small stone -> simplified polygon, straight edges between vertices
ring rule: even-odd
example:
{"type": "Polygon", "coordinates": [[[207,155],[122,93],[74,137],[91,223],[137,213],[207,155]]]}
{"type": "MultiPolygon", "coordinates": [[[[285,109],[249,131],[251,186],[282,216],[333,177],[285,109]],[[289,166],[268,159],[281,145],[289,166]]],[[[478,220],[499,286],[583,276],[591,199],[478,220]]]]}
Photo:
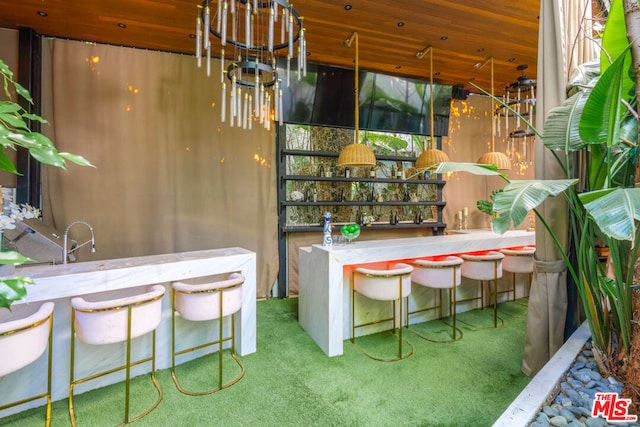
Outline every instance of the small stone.
{"type": "Polygon", "coordinates": [[[594,398],[596,393],[599,391],[592,389],[585,388],[584,387],[579,389],[578,390],[579,393],[583,393],[590,397],[590,398],[594,398]]]}
{"type": "Polygon", "coordinates": [[[582,400],[579,395],[575,390],[571,389],[572,390],[568,390],[565,392],[568,398],[569,397],[570,398],[574,405],[580,406],[582,402],[582,400]]]}
{"type": "Polygon", "coordinates": [[[569,378],[567,382],[571,385],[572,388],[576,389],[580,387],[582,387],[582,383],[579,381],[573,378],[569,378]]]}
{"type": "Polygon", "coordinates": [[[543,413],[545,414],[550,418],[557,416],[561,415],[560,414],[558,410],[550,407],[551,406],[544,406],[542,410],[543,413]]]}
{"type": "Polygon", "coordinates": [[[563,394],[560,394],[558,397],[558,401],[559,403],[562,407],[566,407],[571,406],[572,402],[570,398],[563,394]]]}
{"type": "Polygon", "coordinates": [[[568,422],[570,422],[576,419],[576,416],[572,412],[567,409],[569,408],[564,408],[560,410],[560,415],[565,418],[568,422]]]}
{"type": "Polygon", "coordinates": [[[577,370],[581,369],[585,366],[586,362],[587,361],[578,361],[574,364],[573,369],[577,370]]]}
{"type": "Polygon", "coordinates": [[[596,381],[592,380],[589,380],[584,386],[584,388],[590,389],[595,387],[596,385],[596,381]]]}
{"type": "Polygon", "coordinates": [[[531,427],[549,427],[549,425],[550,425],[548,421],[536,421],[535,423],[531,424],[531,427]]]}
{"type": "Polygon", "coordinates": [[[590,350],[586,350],[586,349],[582,351],[582,354],[589,358],[593,357],[593,352],[590,350]]]}
{"type": "Polygon", "coordinates": [[[604,427],[606,426],[606,422],[603,418],[597,417],[599,418],[590,417],[585,421],[585,425],[588,427],[604,427]]]}
{"type": "Polygon", "coordinates": [[[594,362],[589,362],[584,366],[587,368],[593,370],[597,370],[598,368],[596,363],[594,362]]]}
{"type": "Polygon", "coordinates": [[[556,416],[550,419],[550,424],[557,427],[560,426],[566,426],[568,423],[567,419],[562,416],[556,416]]]}
{"type": "Polygon", "coordinates": [[[573,419],[568,425],[567,423],[567,427],[585,427],[585,424],[576,419],[573,419]]]}
{"type": "Polygon", "coordinates": [[[585,373],[581,371],[582,372],[577,372],[574,376],[577,380],[581,381],[583,384],[586,383],[591,380],[591,379],[590,375],[586,374],[585,373]]]}

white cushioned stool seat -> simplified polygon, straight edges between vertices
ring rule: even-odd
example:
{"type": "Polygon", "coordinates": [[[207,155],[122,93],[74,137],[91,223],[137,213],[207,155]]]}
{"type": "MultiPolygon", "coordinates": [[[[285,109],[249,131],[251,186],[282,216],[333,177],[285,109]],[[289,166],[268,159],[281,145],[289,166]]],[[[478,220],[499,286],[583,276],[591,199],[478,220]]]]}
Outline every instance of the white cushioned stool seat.
{"type": "Polygon", "coordinates": [[[534,269],[534,262],[535,246],[525,246],[523,247],[502,249],[501,251],[505,256],[502,265],[503,270],[512,273],[513,279],[512,285],[513,291],[513,298],[516,299],[516,291],[515,274],[528,274],[529,276],[528,284],[530,287],[531,281],[531,275],[534,269]]]}
{"type": "Polygon", "coordinates": [[[414,269],[410,265],[402,263],[395,263],[388,269],[374,269],[363,267],[357,267],[352,270],[351,291],[352,315],[352,329],[351,333],[352,341],[355,345],[355,328],[387,321],[393,321],[393,330],[398,325],[399,334],[398,341],[398,357],[390,358],[377,357],[368,353],[363,349],[359,347],[367,356],[375,360],[386,361],[394,361],[406,358],[413,354],[413,348],[410,343],[402,338],[403,300],[407,299],[411,292],[411,273],[414,269]],[[372,300],[388,301],[393,303],[393,317],[374,321],[357,325],[355,321],[355,298],[356,292],[372,300]],[[407,343],[411,349],[407,355],[403,355],[402,350],[403,341],[407,343]],[[399,305],[399,316],[397,316],[396,305],[399,305]]]}
{"type": "Polygon", "coordinates": [[[72,309],[71,324],[72,329],[70,379],[69,410],[72,426],[76,426],[76,418],[73,403],[74,389],[77,384],[93,380],[117,371],[125,370],[125,381],[124,424],[140,419],[155,409],[162,399],[162,391],[155,377],[156,331],[161,319],[162,306],[162,299],[165,293],[165,288],[161,285],[151,285],[144,292],[131,296],[106,300],[89,301],[83,297],[75,297],[70,300],[72,309]],[[94,345],[105,345],[126,342],[125,361],[123,365],[79,378],[75,377],[76,340],[85,344],[94,345]],[[130,389],[130,367],[151,361],[151,379],[158,395],[157,399],[149,408],[132,418],[129,413],[130,389]],[[152,333],[150,356],[135,360],[131,360],[132,339],[152,333]]]}
{"type": "Polygon", "coordinates": [[[46,398],[46,426],[50,426],[51,412],[51,376],[52,354],[52,329],[54,302],[45,302],[33,313],[22,316],[18,313],[22,307],[13,306],[14,312],[0,319],[0,376],[4,376],[23,368],[37,361],[48,348],[48,362],[46,375],[47,381],[46,392],[24,398],[17,402],[4,403],[1,396],[5,395],[0,387],[0,411],[12,407],[41,398],[46,398]]]}
{"type": "Polygon", "coordinates": [[[450,342],[458,340],[462,338],[462,332],[456,326],[456,287],[461,284],[461,266],[463,263],[463,259],[457,256],[444,256],[432,257],[424,259],[415,259],[411,263],[414,268],[411,274],[411,279],[413,283],[426,287],[438,289],[438,304],[428,307],[424,307],[411,312],[407,311],[407,319],[406,323],[409,324],[408,319],[408,315],[417,313],[429,310],[438,309],[439,313],[439,318],[442,318],[442,289],[449,289],[449,310],[453,318],[452,333],[452,339],[440,340],[429,338],[412,329],[412,331],[421,337],[430,341],[439,342],[450,342]]]}
{"type": "Polygon", "coordinates": [[[223,280],[205,280],[201,283],[172,282],[172,377],[176,386],[180,392],[191,396],[210,394],[231,386],[237,382],[244,376],[245,370],[244,366],[235,353],[235,313],[240,311],[242,304],[242,286],[245,280],[244,276],[237,272],[232,272],[223,280]],[[178,380],[175,367],[176,356],[211,346],[217,346],[218,358],[218,380],[217,387],[203,391],[188,391],[178,380]],[[189,349],[176,351],[176,314],[185,320],[196,322],[218,320],[218,338],[189,349]],[[230,352],[232,357],[240,368],[239,374],[231,380],[223,384],[223,346],[226,341],[231,341],[230,352]],[[224,318],[231,316],[230,332],[226,338],[224,332],[224,318]]]}
{"type": "MultiPolygon", "coordinates": [[[[461,267],[461,273],[462,277],[480,281],[481,297],[480,295],[481,307],[484,307],[484,281],[488,281],[489,295],[490,304],[493,295],[494,321],[493,328],[498,327],[497,304],[497,280],[502,277],[502,261],[505,255],[498,251],[489,251],[482,253],[475,253],[461,254],[460,256],[464,261],[461,267]],[[491,285],[492,281],[494,285],[494,293],[491,292],[491,285]]],[[[501,319],[500,327],[505,323],[501,319]]]]}

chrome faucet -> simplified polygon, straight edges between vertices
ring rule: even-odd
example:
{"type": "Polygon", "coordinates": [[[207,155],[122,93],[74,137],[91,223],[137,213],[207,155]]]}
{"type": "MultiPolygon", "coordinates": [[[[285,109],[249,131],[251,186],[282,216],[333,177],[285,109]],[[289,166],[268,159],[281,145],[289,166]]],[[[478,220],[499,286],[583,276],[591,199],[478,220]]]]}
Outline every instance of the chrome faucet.
{"type": "Polygon", "coordinates": [[[63,241],[63,264],[67,264],[67,256],[78,249],[87,244],[90,243],[91,247],[91,252],[94,253],[96,252],[95,245],[95,240],[94,231],[91,225],[84,221],[74,221],[68,225],[64,232],[63,241]],[[89,230],[91,234],[91,239],[79,245],[68,251],[68,234],[70,229],[77,224],[81,224],[86,226],[89,230]]]}

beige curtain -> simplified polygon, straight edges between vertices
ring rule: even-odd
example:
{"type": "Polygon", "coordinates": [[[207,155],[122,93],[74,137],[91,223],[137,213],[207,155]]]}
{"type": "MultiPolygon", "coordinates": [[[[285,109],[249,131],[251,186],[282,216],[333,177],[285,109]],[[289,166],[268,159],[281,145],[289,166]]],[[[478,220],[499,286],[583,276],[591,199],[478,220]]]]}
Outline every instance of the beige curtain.
{"type": "MultiPolygon", "coordinates": [[[[536,125],[538,129],[543,129],[544,119],[550,109],[561,104],[565,98],[566,84],[572,68],[593,58],[593,50],[586,47],[588,41],[583,32],[590,33],[585,28],[591,21],[582,18],[590,15],[590,0],[541,0],[537,74],[538,90],[536,125]]],[[[536,260],[529,304],[522,370],[528,376],[534,376],[563,344],[567,305],[566,267],[550,236],[539,221],[536,226],[536,260]]],[[[562,198],[548,199],[539,210],[547,220],[565,249],[568,243],[568,216],[566,204],[562,198]]],[[[536,143],[536,179],[565,178],[556,160],[538,139],[536,143]]]]}
{"type": "MultiPolygon", "coordinates": [[[[228,123],[220,123],[220,63],[214,60],[211,77],[206,77],[205,69],[198,69],[194,58],[190,56],[46,38],[43,44],[43,114],[51,123],[42,131],[50,136],[60,151],[82,155],[94,164],[95,169],[69,165],[67,172],[45,166],[43,173],[43,204],[45,221],[62,232],[70,222],[80,219],[89,222],[95,229],[97,252],[79,251],[79,260],[107,259],[215,248],[242,247],[257,253],[257,298],[268,296],[277,275],[277,224],[274,134],[256,125],[252,131],[229,127],[228,123]]],[[[74,226],[69,235],[81,242],[88,238],[87,230],[74,226]]]]}

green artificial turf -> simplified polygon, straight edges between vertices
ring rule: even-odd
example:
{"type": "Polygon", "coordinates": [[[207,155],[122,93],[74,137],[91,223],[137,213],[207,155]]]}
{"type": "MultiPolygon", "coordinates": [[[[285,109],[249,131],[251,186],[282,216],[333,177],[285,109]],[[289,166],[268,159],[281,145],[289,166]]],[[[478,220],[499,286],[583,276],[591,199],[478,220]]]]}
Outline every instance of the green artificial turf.
{"type": "MultiPolygon", "coordinates": [[[[503,328],[472,329],[468,324],[492,325],[492,309],[478,310],[460,314],[458,326],[464,333],[463,339],[453,343],[435,343],[423,340],[405,329],[402,335],[413,344],[414,354],[407,359],[390,363],[371,360],[348,340],[344,341],[344,356],[328,358],[297,323],[297,299],[271,300],[257,302],[257,352],[240,358],[246,367],[245,377],[232,387],[210,395],[193,397],[179,393],[173,383],[169,368],[156,373],[165,394],[160,405],[146,417],[132,424],[140,426],[454,426],[491,426],[530,380],[520,370],[524,341],[526,306],[511,302],[500,304],[501,317],[506,321],[503,328]]],[[[76,396],[74,403],[78,425],[96,427],[117,425],[122,419],[124,384],[116,384],[76,396]]],[[[184,387],[213,387],[218,354],[182,364],[178,373],[184,387]]],[[[398,347],[390,331],[358,338],[358,345],[377,355],[392,356],[398,347]]],[[[132,380],[132,413],[155,400],[154,391],[148,375],[132,380]]],[[[41,406],[0,420],[0,425],[20,427],[44,425],[44,411],[41,406]]],[[[69,426],[67,399],[52,403],[52,426],[69,426]]],[[[451,328],[438,320],[414,326],[422,333],[443,339],[451,328]]],[[[226,375],[233,377],[238,371],[226,351],[226,375]]]]}

